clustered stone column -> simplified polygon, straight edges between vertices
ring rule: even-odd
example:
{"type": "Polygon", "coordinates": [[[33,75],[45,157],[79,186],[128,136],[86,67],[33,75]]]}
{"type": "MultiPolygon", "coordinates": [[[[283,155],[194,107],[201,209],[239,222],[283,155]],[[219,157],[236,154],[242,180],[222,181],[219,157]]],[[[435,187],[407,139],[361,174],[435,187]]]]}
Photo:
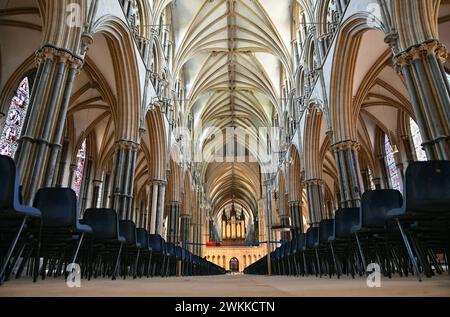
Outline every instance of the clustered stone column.
{"type": "Polygon", "coordinates": [[[198,193],[198,205],[197,203],[198,213],[197,225],[198,227],[197,231],[196,242],[198,243],[197,247],[196,245],[197,255],[201,256],[202,252],[202,246],[200,245],[203,241],[203,226],[205,221],[204,216],[205,212],[203,204],[203,194],[202,190],[204,190],[200,187],[199,186],[198,193]]]}
{"type": "Polygon", "coordinates": [[[418,125],[420,129],[423,141],[423,145],[429,160],[450,160],[450,89],[443,64],[446,62],[448,54],[447,50],[443,44],[436,40],[430,40],[412,47],[397,55],[394,59],[397,69],[404,77],[418,125]]]}
{"type": "Polygon", "coordinates": [[[139,144],[129,141],[118,141],[116,144],[116,149],[114,159],[114,193],[113,208],[118,214],[120,219],[131,219],[132,217],[133,190],[134,182],[136,158],[139,147],[139,144]]]}
{"type": "Polygon", "coordinates": [[[180,217],[180,242],[184,243],[188,242],[192,242],[190,240],[191,217],[191,215],[187,212],[189,211],[185,211],[180,217]]]}
{"type": "Polygon", "coordinates": [[[413,150],[412,145],[410,139],[408,135],[402,135],[401,140],[402,138],[403,145],[405,152],[408,165],[412,164],[415,160],[415,158],[413,154],[413,150]]]}
{"type": "Polygon", "coordinates": [[[322,179],[309,179],[304,182],[304,187],[306,188],[308,200],[309,218],[309,225],[314,227],[318,226],[321,220],[327,219],[327,214],[325,206],[323,190],[324,182],[322,179]]]}
{"type": "Polygon", "coordinates": [[[363,187],[363,183],[358,159],[359,143],[355,141],[348,140],[346,141],[338,142],[332,146],[332,149],[335,154],[338,172],[341,201],[341,208],[352,208],[360,206],[363,187]]]}
{"type": "Polygon", "coordinates": [[[156,234],[163,235],[164,210],[165,198],[166,185],[168,183],[164,180],[153,180],[149,182],[150,188],[149,192],[151,204],[148,205],[150,215],[149,230],[150,234],[156,234]]]}
{"type": "MultiPolygon", "coordinates": [[[[282,214],[281,216],[280,214],[280,222],[281,226],[285,228],[289,228],[291,224],[290,221],[290,216],[286,214],[282,214]]],[[[291,240],[291,236],[290,231],[282,231],[281,234],[281,240],[284,241],[289,241],[291,240]]]]}
{"type": "Polygon", "coordinates": [[[97,208],[98,206],[98,202],[100,195],[100,188],[103,182],[101,181],[103,180],[93,180],[92,185],[93,183],[92,205],[91,203],[91,207],[93,208],[97,208]]]}
{"type": "Polygon", "coordinates": [[[36,78],[30,97],[31,103],[30,107],[31,111],[24,133],[20,140],[19,148],[16,154],[16,162],[22,176],[24,203],[31,204],[35,194],[40,187],[54,186],[57,178],[57,165],[62,146],[64,128],[74,81],[83,64],[83,59],[68,51],[47,44],[36,53],[36,57],[38,66],[36,78]]]}
{"type": "Polygon", "coordinates": [[[171,202],[168,206],[168,242],[170,242],[174,243],[179,242],[180,234],[180,203],[178,202],[171,202]]]}
{"type": "Polygon", "coordinates": [[[294,201],[289,203],[289,207],[290,211],[291,219],[293,230],[293,238],[298,235],[303,233],[304,230],[303,217],[302,207],[303,203],[298,201],[294,201]]]}
{"type": "Polygon", "coordinates": [[[269,252],[273,252],[272,244],[271,246],[270,242],[272,239],[272,182],[271,180],[267,180],[266,182],[265,180],[266,194],[266,220],[267,230],[267,240],[269,241],[268,248],[269,252]]]}

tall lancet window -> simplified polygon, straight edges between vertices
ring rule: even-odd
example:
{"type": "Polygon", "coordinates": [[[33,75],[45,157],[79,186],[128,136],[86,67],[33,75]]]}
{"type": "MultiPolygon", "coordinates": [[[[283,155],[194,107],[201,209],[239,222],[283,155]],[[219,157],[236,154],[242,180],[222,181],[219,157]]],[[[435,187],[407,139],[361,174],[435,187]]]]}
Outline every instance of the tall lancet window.
{"type": "Polygon", "coordinates": [[[410,127],[411,135],[416,155],[417,161],[427,161],[427,157],[426,153],[423,149],[422,145],[423,143],[419,128],[415,121],[411,118],[410,119],[410,127]]]}
{"type": "Polygon", "coordinates": [[[21,136],[29,106],[29,100],[30,94],[28,77],[25,77],[21,82],[13,98],[12,98],[10,106],[0,140],[0,155],[14,157],[18,146],[18,141],[21,136]]]}
{"type": "Polygon", "coordinates": [[[392,188],[396,190],[401,190],[401,185],[400,176],[397,167],[396,161],[394,155],[396,150],[393,148],[389,138],[386,134],[385,136],[385,146],[386,162],[391,182],[392,188]]]}
{"type": "Polygon", "coordinates": [[[76,167],[74,174],[71,188],[74,190],[78,198],[80,195],[81,187],[82,183],[85,166],[86,160],[86,152],[87,148],[86,139],[85,139],[82,144],[77,154],[77,158],[76,167]]]}

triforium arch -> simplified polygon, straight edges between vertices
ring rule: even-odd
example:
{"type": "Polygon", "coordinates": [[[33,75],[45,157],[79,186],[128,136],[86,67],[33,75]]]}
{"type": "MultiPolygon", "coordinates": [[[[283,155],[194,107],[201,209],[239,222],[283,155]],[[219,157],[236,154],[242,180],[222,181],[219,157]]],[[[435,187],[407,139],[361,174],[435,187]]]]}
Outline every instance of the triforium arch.
{"type": "Polygon", "coordinates": [[[306,190],[308,198],[309,220],[310,221],[309,225],[317,226],[321,220],[326,218],[325,214],[323,192],[324,181],[323,178],[323,163],[320,159],[321,140],[324,136],[324,128],[325,122],[322,109],[317,102],[312,102],[309,107],[304,128],[305,129],[303,142],[304,154],[304,174],[303,185],[306,190]]]}
{"type": "Polygon", "coordinates": [[[295,145],[291,145],[289,152],[288,169],[288,184],[289,188],[288,190],[289,212],[291,220],[291,223],[294,235],[304,233],[305,228],[304,217],[304,204],[305,202],[303,198],[304,193],[303,182],[304,173],[302,171],[302,164],[300,155],[298,150],[295,145]]]}

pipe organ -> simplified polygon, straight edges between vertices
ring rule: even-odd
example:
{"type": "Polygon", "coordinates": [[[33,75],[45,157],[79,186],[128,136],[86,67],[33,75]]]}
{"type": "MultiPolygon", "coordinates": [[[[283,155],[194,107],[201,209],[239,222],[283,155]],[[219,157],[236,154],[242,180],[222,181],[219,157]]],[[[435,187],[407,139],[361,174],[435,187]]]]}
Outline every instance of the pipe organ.
{"type": "Polygon", "coordinates": [[[242,241],[246,239],[247,230],[246,229],[246,222],[245,215],[243,211],[238,215],[233,204],[231,211],[228,215],[225,209],[223,212],[222,219],[222,241],[242,241]]]}

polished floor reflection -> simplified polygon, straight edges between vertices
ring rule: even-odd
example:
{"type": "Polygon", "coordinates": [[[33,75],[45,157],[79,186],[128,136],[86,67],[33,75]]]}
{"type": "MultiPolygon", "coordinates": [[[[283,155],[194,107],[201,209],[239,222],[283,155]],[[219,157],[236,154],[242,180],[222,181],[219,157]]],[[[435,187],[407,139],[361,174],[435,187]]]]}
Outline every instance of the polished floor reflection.
{"type": "Polygon", "coordinates": [[[450,296],[450,276],[444,276],[438,277],[419,283],[413,278],[394,278],[390,280],[383,279],[381,288],[368,288],[365,279],[358,279],[354,280],[347,278],[339,280],[335,279],[297,278],[232,275],[213,277],[175,278],[162,279],[158,278],[150,280],[130,280],[122,281],[98,280],[89,282],[83,281],[81,289],[69,289],[63,280],[50,279],[33,285],[28,280],[13,281],[0,288],[0,297],[7,296],[63,296],[67,297],[80,296],[98,296],[165,297],[186,297],[195,296],[210,297],[291,297],[316,296],[323,297],[334,296],[353,297],[362,296],[366,297],[379,296],[395,297],[410,296],[450,296]]]}

